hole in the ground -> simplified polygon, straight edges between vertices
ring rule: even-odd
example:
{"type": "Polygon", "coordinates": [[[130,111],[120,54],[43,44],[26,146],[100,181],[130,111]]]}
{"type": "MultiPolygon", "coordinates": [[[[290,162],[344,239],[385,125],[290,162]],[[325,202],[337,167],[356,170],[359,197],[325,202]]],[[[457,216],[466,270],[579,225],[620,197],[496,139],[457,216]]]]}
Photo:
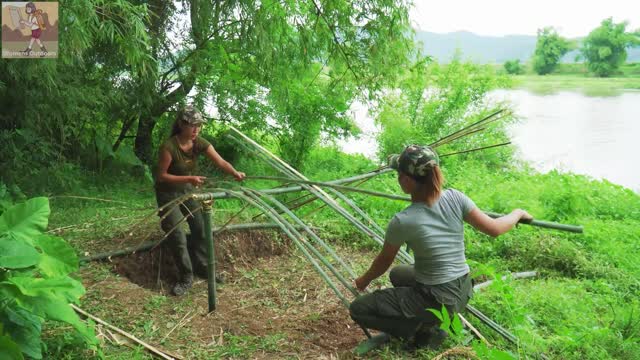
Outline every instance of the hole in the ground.
{"type": "MultiPolygon", "coordinates": [[[[221,273],[228,279],[234,275],[236,264],[248,266],[257,259],[281,255],[289,250],[289,240],[278,233],[267,231],[248,231],[244,232],[223,233],[214,237],[216,260],[216,272],[221,273]]],[[[113,259],[113,270],[120,275],[126,277],[132,282],[147,289],[168,291],[177,279],[177,271],[172,255],[166,247],[158,246],[152,250],[113,259]]]]}

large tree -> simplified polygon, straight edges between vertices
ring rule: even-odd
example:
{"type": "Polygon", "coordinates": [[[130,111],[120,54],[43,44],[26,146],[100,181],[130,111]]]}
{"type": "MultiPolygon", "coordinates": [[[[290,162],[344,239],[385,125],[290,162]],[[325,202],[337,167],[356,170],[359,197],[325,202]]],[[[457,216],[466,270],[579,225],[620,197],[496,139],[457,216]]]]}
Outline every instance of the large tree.
{"type": "Polygon", "coordinates": [[[409,0],[308,0],[304,1],[210,0],[115,0],[61,0],[60,33],[60,59],[38,61],[0,60],[0,138],[16,139],[16,130],[30,129],[29,137],[52,146],[48,154],[70,158],[93,148],[106,152],[118,150],[125,144],[144,162],[152,163],[154,144],[173,118],[175,109],[185,102],[194,102],[202,109],[217,107],[219,120],[232,123],[244,129],[275,133],[283,152],[296,155],[295,162],[300,163],[308,149],[322,133],[344,135],[354,128],[345,113],[355,98],[374,99],[407,63],[414,48],[408,18],[409,0]]]}
{"type": "Polygon", "coordinates": [[[144,76],[153,103],[140,115],[136,136],[136,154],[145,161],[150,161],[152,131],[162,115],[191,94],[199,105],[215,105],[221,120],[235,123],[247,130],[272,128],[282,139],[280,145],[295,163],[300,164],[306,152],[315,142],[322,130],[334,132],[338,129],[349,130],[350,123],[337,120],[357,95],[375,95],[407,61],[412,48],[408,23],[408,3],[403,1],[363,0],[353,2],[344,0],[272,1],[195,1],[183,2],[183,7],[158,28],[165,31],[156,37],[168,41],[171,28],[165,25],[175,23],[183,15],[189,14],[190,26],[174,35],[172,46],[158,47],[153,55],[159,65],[157,77],[144,76]]]}
{"type": "Polygon", "coordinates": [[[553,71],[559,61],[572,47],[572,43],[560,36],[554,28],[550,27],[546,27],[542,29],[538,29],[536,48],[533,57],[533,69],[540,75],[544,75],[553,71]]]}
{"type": "Polygon", "coordinates": [[[601,25],[592,31],[584,41],[582,46],[581,51],[587,63],[588,69],[598,76],[605,77],[612,75],[626,60],[628,47],[636,46],[640,44],[638,33],[626,32],[627,22],[614,23],[611,17],[602,21],[601,25]]]}

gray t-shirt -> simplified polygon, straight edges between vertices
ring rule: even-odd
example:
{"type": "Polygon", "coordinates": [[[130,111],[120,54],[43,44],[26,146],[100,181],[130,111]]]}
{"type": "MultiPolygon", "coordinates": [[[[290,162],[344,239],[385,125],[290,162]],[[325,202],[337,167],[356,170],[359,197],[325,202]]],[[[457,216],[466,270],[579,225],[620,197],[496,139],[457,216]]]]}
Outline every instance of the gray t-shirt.
{"type": "Polygon", "coordinates": [[[437,202],[430,207],[424,203],[413,203],[408,207],[394,216],[388,226],[385,237],[385,242],[395,245],[407,244],[414,251],[416,281],[426,285],[444,284],[468,273],[470,268],[466,263],[463,230],[463,219],[470,211],[476,207],[473,201],[460,191],[453,189],[448,189],[443,192],[437,202]]]}

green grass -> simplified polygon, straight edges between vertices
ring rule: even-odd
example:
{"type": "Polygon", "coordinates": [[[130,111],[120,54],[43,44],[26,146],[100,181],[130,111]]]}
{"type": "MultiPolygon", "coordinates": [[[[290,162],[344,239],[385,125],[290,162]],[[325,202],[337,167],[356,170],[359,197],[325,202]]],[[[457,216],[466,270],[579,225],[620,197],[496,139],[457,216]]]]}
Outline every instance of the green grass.
{"type": "Polygon", "coordinates": [[[640,90],[640,77],[615,77],[605,78],[589,77],[582,75],[561,75],[552,74],[543,76],[535,75],[521,75],[513,76],[513,87],[526,89],[538,93],[551,93],[560,90],[579,90],[584,92],[589,95],[614,95],[624,90],[633,89],[640,90]]]}
{"type": "MultiPolygon", "coordinates": [[[[538,75],[533,72],[530,65],[526,64],[526,74],[510,76],[512,82],[511,87],[526,89],[536,93],[545,94],[563,90],[576,90],[581,91],[588,95],[598,96],[615,95],[619,94],[622,90],[636,90],[640,89],[640,64],[636,63],[624,64],[614,76],[603,78],[597,77],[589,73],[585,65],[577,63],[571,64],[559,64],[557,68],[551,74],[545,75],[538,75]]],[[[497,73],[505,73],[501,65],[495,65],[497,73]]]]}
{"type": "MultiPolygon", "coordinates": [[[[466,232],[467,256],[474,271],[496,276],[513,271],[537,270],[538,278],[500,283],[475,296],[472,303],[518,336],[522,343],[516,349],[478,322],[470,319],[498,347],[525,356],[542,352],[551,358],[576,359],[633,359],[640,351],[640,305],[637,300],[640,288],[640,195],[606,181],[595,181],[585,176],[559,173],[538,174],[527,168],[506,166],[498,167],[468,157],[448,160],[444,166],[448,185],[467,193],[481,209],[503,212],[519,207],[527,209],[538,219],[585,226],[585,234],[572,234],[523,226],[494,240],[469,228],[466,232]]],[[[121,180],[110,186],[85,184],[73,194],[122,201],[127,204],[72,198],[56,198],[52,200],[51,228],[71,226],[61,234],[81,252],[101,246],[118,247],[111,240],[152,211],[155,206],[151,184],[135,179],[121,180]],[[126,221],[112,220],[120,217],[132,217],[126,221]]],[[[368,267],[371,258],[362,256],[361,248],[378,249],[376,245],[328,208],[313,212],[320,204],[304,206],[299,212],[307,223],[322,228],[321,237],[334,243],[342,256],[350,259],[359,274],[368,267]]],[[[376,168],[377,164],[361,157],[343,154],[333,149],[314,149],[303,172],[311,179],[331,179],[352,175],[376,168]]],[[[275,352],[284,337],[275,329],[273,334],[265,337],[225,334],[224,346],[201,351],[202,358],[230,357],[249,358],[261,351],[275,352]]],[[[407,203],[355,194],[351,197],[384,228],[393,214],[405,207],[407,203]]],[[[67,353],[84,353],[61,328],[49,336],[49,355],[58,358],[74,358],[67,353]]],[[[399,194],[395,174],[387,174],[363,184],[363,188],[399,194]]],[[[222,222],[242,206],[238,201],[219,200],[216,204],[216,222],[222,222]]],[[[248,287],[270,286],[262,281],[269,275],[247,270],[240,275],[248,287]]],[[[142,317],[132,320],[140,334],[152,336],[157,325],[142,317]]],[[[381,358],[404,358],[408,355],[399,346],[393,345],[375,355],[381,358]]],[[[106,358],[148,358],[141,350],[120,349],[106,358]]],[[[250,159],[240,161],[238,167],[250,174],[270,173],[250,159]]],[[[144,306],[146,312],[165,306],[170,299],[163,296],[150,297],[144,306]]],[[[193,305],[185,300],[175,311],[185,311],[193,305]]],[[[95,270],[96,280],[115,275],[95,270]]],[[[149,227],[158,230],[157,216],[149,219],[149,227]]],[[[421,352],[416,357],[432,357],[437,354],[421,352]]],[[[268,300],[260,306],[272,307],[268,300]]],[[[265,182],[250,185],[269,186],[265,182]]],[[[461,345],[449,341],[448,346],[461,345]]]]}

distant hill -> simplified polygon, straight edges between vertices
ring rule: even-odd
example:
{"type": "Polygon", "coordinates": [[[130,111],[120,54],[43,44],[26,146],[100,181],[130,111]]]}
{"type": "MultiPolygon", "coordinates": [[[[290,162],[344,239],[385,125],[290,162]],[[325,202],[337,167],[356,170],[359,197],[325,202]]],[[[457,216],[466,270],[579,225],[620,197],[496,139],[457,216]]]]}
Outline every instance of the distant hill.
{"type": "MultiPolygon", "coordinates": [[[[480,63],[503,63],[508,60],[518,59],[522,62],[530,60],[536,45],[536,36],[526,35],[484,36],[465,31],[461,31],[443,34],[430,32],[416,31],[416,40],[423,43],[425,54],[430,55],[439,61],[444,62],[449,62],[458,49],[461,53],[462,58],[480,63]]],[[[640,48],[628,49],[628,62],[640,62],[640,48]]],[[[562,62],[574,62],[578,51],[574,50],[563,57],[562,62]]]]}

